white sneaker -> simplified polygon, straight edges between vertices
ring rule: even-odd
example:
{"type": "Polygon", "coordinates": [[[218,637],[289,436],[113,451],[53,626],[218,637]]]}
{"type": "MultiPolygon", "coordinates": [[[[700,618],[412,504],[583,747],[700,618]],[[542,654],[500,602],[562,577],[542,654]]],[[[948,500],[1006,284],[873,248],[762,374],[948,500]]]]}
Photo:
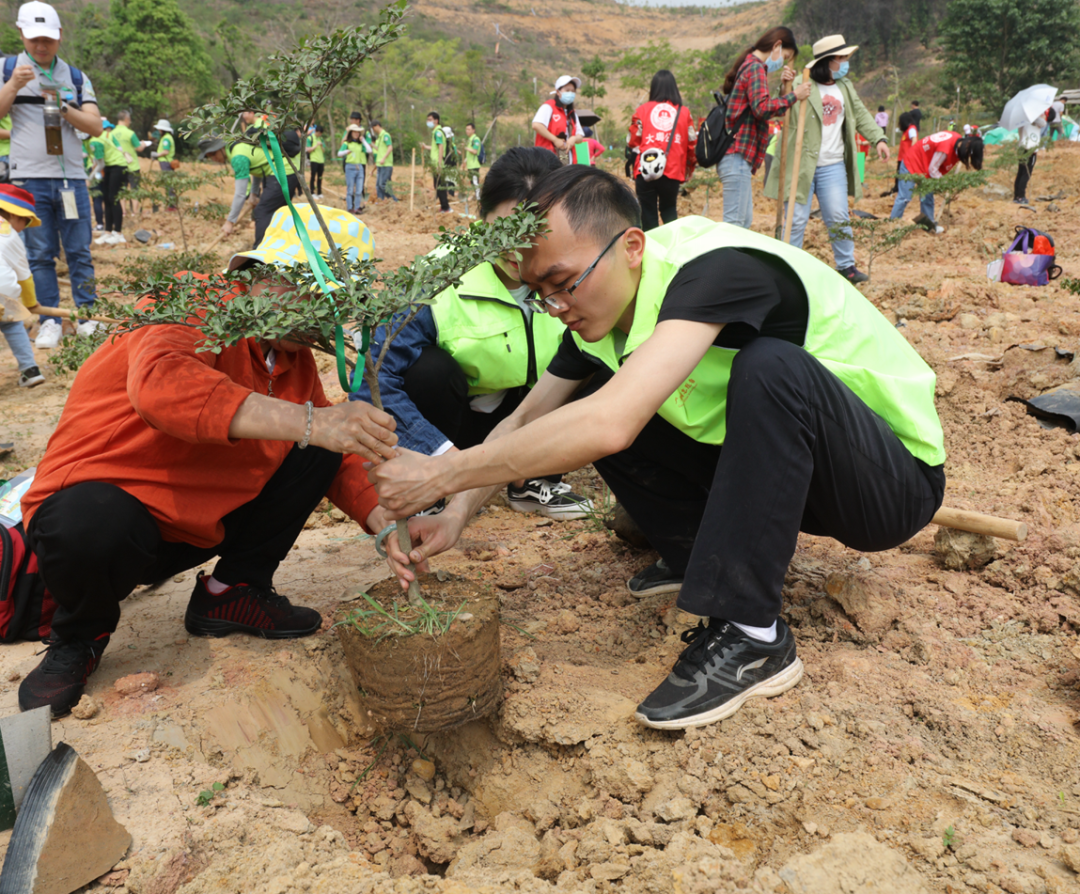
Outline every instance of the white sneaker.
{"type": "Polygon", "coordinates": [[[109,243],[112,236],[112,232],[105,232],[93,240],[95,244],[100,245],[109,243]]]}
{"type": "Polygon", "coordinates": [[[111,236],[108,243],[114,245],[119,244],[125,244],[127,241],[121,232],[114,232],[111,236]]]}
{"type": "Polygon", "coordinates": [[[99,322],[88,320],[77,324],[76,331],[77,335],[81,337],[88,337],[94,334],[99,326],[99,322]]]}
{"type": "Polygon", "coordinates": [[[54,319],[49,319],[41,324],[35,342],[35,347],[39,349],[52,349],[57,347],[62,336],[62,326],[60,322],[54,319]]]}

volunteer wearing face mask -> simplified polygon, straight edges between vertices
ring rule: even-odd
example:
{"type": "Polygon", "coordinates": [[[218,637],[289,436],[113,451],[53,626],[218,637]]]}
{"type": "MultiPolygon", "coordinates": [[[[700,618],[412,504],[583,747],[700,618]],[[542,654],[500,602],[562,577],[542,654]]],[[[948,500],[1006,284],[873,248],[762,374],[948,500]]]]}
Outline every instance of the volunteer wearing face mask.
{"type": "Polygon", "coordinates": [[[541,105],[533,119],[532,126],[537,136],[534,145],[557,153],[563,163],[568,163],[570,147],[585,139],[584,129],[573,106],[581,83],[580,78],[564,75],[558,78],[550,98],[541,105]]]}
{"type": "MultiPolygon", "coordinates": [[[[888,161],[889,153],[886,137],[848,79],[849,59],[858,47],[848,45],[841,34],[821,38],[813,46],[814,62],[810,70],[811,90],[805,109],[807,116],[790,244],[801,247],[807,222],[810,216],[812,196],[816,194],[826,228],[843,227],[841,238],[831,241],[837,270],[852,283],[864,282],[869,278],[855,267],[854,244],[846,224],[849,219],[848,195],[861,199],[862,189],[856,169],[856,132],[876,146],[879,159],[888,161]]],[[[787,136],[785,190],[791,188],[797,127],[790,127],[787,136]]],[[[778,166],[774,166],[766,183],[765,196],[777,198],[779,174],[778,166]]]]}
{"type": "Polygon", "coordinates": [[[729,97],[727,124],[734,137],[731,145],[716,169],[723,185],[724,222],[749,229],[753,221],[752,178],[764,160],[770,138],[768,120],[781,115],[798,100],[806,99],[812,87],[806,83],[788,93],[796,72],[785,63],[793,62],[798,50],[793,32],[789,28],[780,26],[768,31],[738,59],[726,75],[723,90],[729,97]],[[768,74],[781,70],[782,96],[770,99],[768,87],[768,74]]]}

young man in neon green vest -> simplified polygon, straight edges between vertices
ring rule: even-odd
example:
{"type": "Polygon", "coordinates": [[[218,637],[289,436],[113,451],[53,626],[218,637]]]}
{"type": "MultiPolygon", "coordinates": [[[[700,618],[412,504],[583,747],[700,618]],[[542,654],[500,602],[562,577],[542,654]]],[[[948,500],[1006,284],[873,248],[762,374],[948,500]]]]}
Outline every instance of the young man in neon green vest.
{"type": "Polygon", "coordinates": [[[322,201],[322,185],[325,166],[325,144],[324,129],[322,125],[316,125],[308,135],[306,148],[308,157],[310,171],[309,190],[313,197],[318,201],[322,201]]]}
{"type": "MultiPolygon", "coordinates": [[[[540,302],[572,332],[530,396],[484,445],[454,454],[428,458],[407,452],[369,472],[390,518],[404,517],[449,493],[459,492],[443,515],[409,521],[415,544],[409,559],[417,563],[451,545],[492,484],[593,463],[662,558],[629,582],[635,596],[679,589],[678,607],[709,620],[682,636],[688,644],[669,675],[637,708],[638,721],[663,730],[700,726],[729,717],[750,697],[778,695],[798,683],[803,671],[791,632],[780,616],[783,579],[800,531],[829,536],[863,552],[895,548],[926,525],[941,504],[945,485],[943,434],[934,406],[935,375],[892,325],[842,276],[801,250],[744,229],[691,216],[644,234],[636,200],[623,181],[597,168],[568,165],[549,175],[525,197],[545,215],[549,231],[522,255],[521,278],[542,296],[540,302]]],[[[392,567],[404,581],[410,577],[402,551],[392,548],[392,567]]]]}
{"type": "Polygon", "coordinates": [[[465,170],[467,182],[474,187],[477,202],[480,198],[480,170],[481,166],[480,155],[482,147],[482,141],[477,133],[474,122],[468,122],[466,126],[466,142],[463,163],[465,170]]]}
{"type": "Polygon", "coordinates": [[[431,144],[421,143],[421,149],[429,152],[429,160],[433,175],[434,186],[441,213],[450,213],[450,209],[444,165],[447,138],[441,126],[441,119],[438,112],[432,111],[427,115],[426,125],[432,132],[431,144]]]}
{"type": "Polygon", "coordinates": [[[383,127],[380,121],[376,120],[371,123],[375,136],[376,194],[376,199],[391,199],[396,202],[398,200],[393,194],[389,185],[393,175],[393,144],[391,135],[383,127]]]}
{"type": "Polygon", "coordinates": [[[102,188],[105,214],[105,232],[94,240],[94,244],[111,245],[127,243],[123,234],[123,207],[118,195],[126,187],[132,163],[137,167],[137,152],[142,144],[130,126],[131,116],[130,111],[122,111],[117,116],[118,122],[105,142],[104,171],[102,188]]]}

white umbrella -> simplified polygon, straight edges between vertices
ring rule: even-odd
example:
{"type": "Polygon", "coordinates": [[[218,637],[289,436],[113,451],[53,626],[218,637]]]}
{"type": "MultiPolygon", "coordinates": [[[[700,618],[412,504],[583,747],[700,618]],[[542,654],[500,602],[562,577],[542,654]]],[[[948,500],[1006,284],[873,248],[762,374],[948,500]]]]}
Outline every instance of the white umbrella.
{"type": "Polygon", "coordinates": [[[1023,125],[1030,124],[1042,115],[1050,106],[1057,94],[1056,87],[1044,84],[1037,84],[1023,90],[1016,94],[1006,105],[999,122],[1002,127],[1008,130],[1014,130],[1023,125]]]}

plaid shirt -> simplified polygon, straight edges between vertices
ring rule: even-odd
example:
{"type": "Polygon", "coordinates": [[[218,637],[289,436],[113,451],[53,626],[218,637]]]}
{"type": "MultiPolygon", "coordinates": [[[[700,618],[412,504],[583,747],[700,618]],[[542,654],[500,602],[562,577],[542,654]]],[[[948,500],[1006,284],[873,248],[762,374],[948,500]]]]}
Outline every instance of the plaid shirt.
{"type": "Polygon", "coordinates": [[[751,52],[746,58],[738,75],[728,104],[727,121],[729,129],[733,123],[738,122],[738,128],[727,154],[738,153],[750,164],[753,174],[761,167],[770,138],[768,119],[782,114],[797,101],[793,92],[778,98],[769,98],[767,72],[765,66],[751,52]]]}

